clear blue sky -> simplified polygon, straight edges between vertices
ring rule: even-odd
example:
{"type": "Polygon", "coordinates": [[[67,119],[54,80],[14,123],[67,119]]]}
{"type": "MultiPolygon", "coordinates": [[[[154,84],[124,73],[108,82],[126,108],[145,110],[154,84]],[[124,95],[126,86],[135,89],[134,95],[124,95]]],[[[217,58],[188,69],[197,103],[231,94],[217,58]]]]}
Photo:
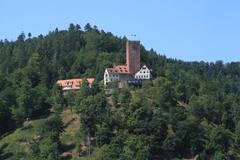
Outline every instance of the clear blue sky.
{"type": "Polygon", "coordinates": [[[67,29],[70,22],[79,24],[83,27],[88,22],[114,34],[118,36],[126,36],[131,38],[131,34],[136,34],[138,39],[140,39],[142,44],[148,49],[152,48],[161,54],[165,54],[167,57],[176,58],[189,61],[196,60],[198,61],[203,60],[208,61],[223,60],[224,62],[235,61],[240,61],[240,0],[57,0],[0,0],[0,39],[4,39],[15,40],[18,35],[23,31],[26,33],[30,32],[35,36],[41,34],[47,34],[49,30],[53,30],[57,27],[60,29],[67,29]]]}

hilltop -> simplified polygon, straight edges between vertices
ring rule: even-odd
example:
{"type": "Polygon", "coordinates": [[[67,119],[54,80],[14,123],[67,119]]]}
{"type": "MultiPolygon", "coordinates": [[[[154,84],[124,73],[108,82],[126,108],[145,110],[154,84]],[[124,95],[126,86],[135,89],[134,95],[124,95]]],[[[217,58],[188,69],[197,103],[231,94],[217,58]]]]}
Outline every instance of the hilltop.
{"type": "Polygon", "coordinates": [[[127,38],[114,36],[111,32],[106,32],[88,24],[82,29],[80,25],[70,24],[68,30],[58,30],[50,31],[46,36],[31,37],[30,32],[26,37],[24,33],[20,34],[16,41],[0,40],[0,159],[17,159],[21,158],[28,159],[83,159],[136,159],[140,160],[151,159],[175,159],[192,158],[197,156],[201,159],[238,159],[240,155],[240,86],[240,62],[225,63],[218,61],[213,63],[205,62],[187,62],[169,58],[152,50],[146,50],[143,43],[140,47],[140,63],[147,65],[152,71],[153,80],[145,80],[141,87],[127,86],[121,89],[113,86],[111,95],[106,95],[103,85],[103,76],[105,68],[110,68],[116,65],[125,63],[126,44],[127,38]],[[91,88],[84,81],[79,91],[63,94],[56,82],[61,79],[85,78],[94,76],[95,80],[91,88]]]}

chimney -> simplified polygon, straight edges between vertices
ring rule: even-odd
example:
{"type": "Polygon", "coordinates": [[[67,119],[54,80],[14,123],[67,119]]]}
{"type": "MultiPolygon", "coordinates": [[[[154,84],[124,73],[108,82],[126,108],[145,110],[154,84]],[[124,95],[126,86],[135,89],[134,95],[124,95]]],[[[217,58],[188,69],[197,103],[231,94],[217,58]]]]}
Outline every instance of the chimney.
{"type": "Polygon", "coordinates": [[[127,68],[130,73],[130,74],[134,74],[140,70],[140,41],[127,41],[126,48],[126,58],[127,68]]]}

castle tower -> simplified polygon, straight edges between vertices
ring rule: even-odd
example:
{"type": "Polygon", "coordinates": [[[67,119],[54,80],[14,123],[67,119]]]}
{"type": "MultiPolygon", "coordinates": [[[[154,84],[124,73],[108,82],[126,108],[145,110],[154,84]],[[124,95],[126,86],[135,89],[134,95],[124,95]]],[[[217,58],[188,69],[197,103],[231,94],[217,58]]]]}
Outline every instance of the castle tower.
{"type": "Polygon", "coordinates": [[[140,70],[140,41],[127,41],[126,50],[126,58],[127,68],[130,73],[130,74],[134,74],[140,70]]]}

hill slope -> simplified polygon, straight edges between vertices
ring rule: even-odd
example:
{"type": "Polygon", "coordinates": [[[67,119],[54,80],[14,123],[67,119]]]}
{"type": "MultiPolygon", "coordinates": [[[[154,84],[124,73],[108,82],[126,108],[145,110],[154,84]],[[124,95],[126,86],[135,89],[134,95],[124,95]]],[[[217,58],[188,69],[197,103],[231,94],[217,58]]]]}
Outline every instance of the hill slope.
{"type": "Polygon", "coordinates": [[[55,30],[44,36],[32,37],[21,34],[16,41],[0,41],[0,146],[0,158],[12,157],[16,159],[20,157],[30,158],[56,159],[63,156],[70,157],[81,157],[96,159],[157,159],[190,158],[198,155],[202,159],[216,159],[239,158],[240,148],[240,115],[240,63],[236,62],[225,64],[220,61],[214,63],[200,62],[186,62],[167,58],[157,53],[152,50],[148,51],[141,45],[141,64],[145,64],[153,70],[154,81],[145,81],[142,87],[129,87],[122,89],[114,88],[110,104],[108,104],[101,82],[105,68],[125,62],[125,50],[126,38],[116,37],[112,33],[98,30],[96,26],[92,28],[88,23],[83,29],[78,25],[70,24],[68,30],[55,30]],[[78,93],[70,93],[64,96],[55,83],[58,79],[84,77],[96,77],[96,84],[90,89],[84,85],[78,93]],[[68,106],[72,106],[73,114],[69,112],[68,106]],[[36,133],[40,138],[33,140],[36,133]]]}

